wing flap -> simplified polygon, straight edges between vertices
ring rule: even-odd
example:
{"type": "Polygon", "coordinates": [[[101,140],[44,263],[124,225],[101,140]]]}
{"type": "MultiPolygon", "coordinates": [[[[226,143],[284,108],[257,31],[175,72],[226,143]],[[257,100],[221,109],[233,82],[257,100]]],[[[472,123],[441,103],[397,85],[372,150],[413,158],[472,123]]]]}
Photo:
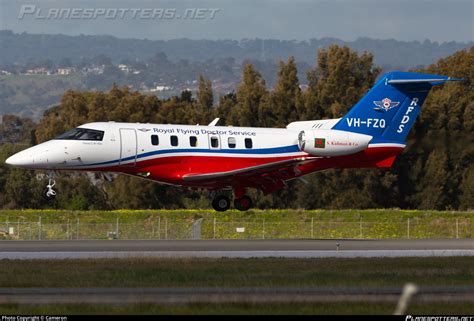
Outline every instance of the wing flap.
{"type": "Polygon", "coordinates": [[[228,178],[238,176],[244,176],[258,174],[266,172],[275,170],[282,169],[289,165],[296,165],[308,162],[320,157],[300,157],[296,158],[285,160],[259,165],[244,168],[230,171],[212,173],[200,174],[189,174],[183,176],[183,180],[187,182],[197,182],[211,180],[228,178]]]}

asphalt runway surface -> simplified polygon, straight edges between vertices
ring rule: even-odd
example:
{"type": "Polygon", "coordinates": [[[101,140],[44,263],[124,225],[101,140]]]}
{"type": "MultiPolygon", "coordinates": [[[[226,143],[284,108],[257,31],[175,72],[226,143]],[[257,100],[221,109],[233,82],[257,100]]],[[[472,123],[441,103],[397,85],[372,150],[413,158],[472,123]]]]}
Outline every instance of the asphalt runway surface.
{"type": "MultiPolygon", "coordinates": [[[[226,287],[220,288],[211,287],[201,288],[188,287],[178,288],[112,288],[0,288],[0,304],[10,303],[25,304],[74,303],[116,304],[127,303],[152,303],[167,304],[201,302],[300,302],[336,302],[341,301],[364,302],[396,302],[399,298],[403,291],[403,287],[280,287],[264,288],[260,287],[252,288],[230,288],[226,287]]],[[[422,286],[416,288],[416,300],[421,301],[431,301],[474,302],[474,286],[422,286]]]]}
{"type": "Polygon", "coordinates": [[[316,258],[327,257],[411,257],[448,256],[474,256],[474,239],[412,239],[408,240],[374,239],[341,239],[339,240],[76,240],[54,241],[0,241],[0,259],[41,259],[134,258],[138,257],[149,258],[153,257],[158,258],[215,258],[228,257],[237,258],[270,257],[316,258]]]}

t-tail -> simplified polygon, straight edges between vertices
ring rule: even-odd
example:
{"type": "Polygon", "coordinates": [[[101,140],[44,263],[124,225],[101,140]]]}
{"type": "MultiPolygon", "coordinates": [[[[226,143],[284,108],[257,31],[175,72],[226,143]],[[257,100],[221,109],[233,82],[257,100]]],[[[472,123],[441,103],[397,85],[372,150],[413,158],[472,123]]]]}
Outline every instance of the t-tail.
{"type": "Polygon", "coordinates": [[[431,88],[435,85],[441,84],[447,81],[458,80],[462,80],[439,75],[428,74],[409,72],[391,72],[384,75],[371,89],[333,128],[333,129],[368,135],[373,137],[370,143],[371,147],[377,144],[384,145],[397,145],[404,146],[406,141],[407,136],[414,123],[417,116],[431,88]]]}

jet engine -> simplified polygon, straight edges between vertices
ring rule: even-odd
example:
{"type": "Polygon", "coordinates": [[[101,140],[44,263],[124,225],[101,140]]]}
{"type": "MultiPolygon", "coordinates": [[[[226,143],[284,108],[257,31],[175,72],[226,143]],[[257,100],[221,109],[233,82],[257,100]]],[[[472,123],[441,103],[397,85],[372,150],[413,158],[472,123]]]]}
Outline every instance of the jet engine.
{"type": "Polygon", "coordinates": [[[337,156],[353,154],[363,150],[367,147],[373,136],[337,130],[327,130],[321,129],[319,130],[304,130],[299,133],[298,140],[299,149],[313,156],[337,156]]]}

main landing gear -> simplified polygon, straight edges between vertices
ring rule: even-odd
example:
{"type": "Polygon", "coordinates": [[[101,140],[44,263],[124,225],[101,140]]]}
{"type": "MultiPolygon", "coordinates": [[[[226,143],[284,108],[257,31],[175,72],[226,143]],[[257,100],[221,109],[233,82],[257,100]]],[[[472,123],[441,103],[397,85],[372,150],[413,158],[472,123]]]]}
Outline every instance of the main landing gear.
{"type": "Polygon", "coordinates": [[[212,200],[212,204],[213,208],[217,211],[221,211],[222,212],[228,210],[230,207],[230,200],[228,196],[220,194],[222,195],[218,195],[212,200]]]}
{"type": "Polygon", "coordinates": [[[247,195],[243,195],[242,197],[234,199],[234,207],[239,210],[242,211],[246,211],[251,208],[253,204],[251,198],[247,195]]]}
{"type": "MultiPolygon", "coordinates": [[[[228,210],[230,207],[231,202],[229,193],[225,193],[221,192],[214,195],[212,202],[212,207],[217,211],[222,212],[228,210]]],[[[243,195],[239,193],[239,196],[236,195],[234,199],[234,207],[241,211],[246,211],[252,207],[253,203],[251,199],[248,195],[243,195]]]]}

